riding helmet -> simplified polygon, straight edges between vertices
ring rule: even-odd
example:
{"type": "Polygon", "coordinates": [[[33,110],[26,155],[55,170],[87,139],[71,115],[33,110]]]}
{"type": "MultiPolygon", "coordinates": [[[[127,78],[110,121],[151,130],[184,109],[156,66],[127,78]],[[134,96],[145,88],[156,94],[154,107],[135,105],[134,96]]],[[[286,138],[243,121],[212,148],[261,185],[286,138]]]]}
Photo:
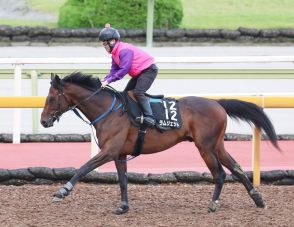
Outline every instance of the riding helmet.
{"type": "Polygon", "coordinates": [[[119,40],[120,39],[120,35],[117,29],[110,27],[110,25],[108,22],[105,26],[105,28],[103,28],[99,34],[99,40],[103,42],[106,41],[113,39],[119,40]]]}

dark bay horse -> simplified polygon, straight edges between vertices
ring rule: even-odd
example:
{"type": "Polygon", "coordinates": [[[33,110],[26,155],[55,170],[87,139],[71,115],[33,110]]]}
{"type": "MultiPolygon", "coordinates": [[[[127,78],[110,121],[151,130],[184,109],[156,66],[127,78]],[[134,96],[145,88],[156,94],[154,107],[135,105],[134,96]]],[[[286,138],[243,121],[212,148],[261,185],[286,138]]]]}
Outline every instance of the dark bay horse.
{"type": "MultiPolygon", "coordinates": [[[[131,123],[128,114],[123,114],[121,106],[122,100],[118,99],[114,102],[114,95],[112,90],[107,88],[102,89],[100,80],[91,76],[83,74],[79,72],[75,72],[61,79],[56,75],[51,75],[51,85],[44,109],[41,116],[41,124],[45,127],[49,127],[53,126],[54,122],[60,118],[63,113],[75,108],[79,109],[87,118],[90,122],[95,121],[93,124],[96,130],[96,135],[99,141],[101,151],[81,167],[76,173],[54,196],[53,201],[58,201],[67,196],[81,177],[100,166],[110,161],[114,161],[117,169],[121,193],[121,203],[119,207],[116,211],[116,215],[125,213],[129,210],[127,191],[127,166],[126,157],[132,153],[137,136],[138,129],[131,123]],[[96,120],[98,116],[99,121],[96,120]]],[[[194,142],[211,173],[215,183],[215,187],[211,202],[209,206],[209,211],[212,212],[216,210],[217,205],[226,175],[223,166],[230,170],[239,180],[245,187],[249,195],[258,207],[265,208],[265,203],[261,195],[254,187],[242,170],[240,166],[231,156],[226,150],[224,146],[224,137],[227,124],[227,114],[231,117],[243,120],[254,125],[264,131],[273,145],[278,149],[277,138],[273,125],[261,108],[254,104],[247,102],[232,99],[228,100],[214,100],[203,98],[190,96],[179,99],[178,102],[180,113],[182,117],[182,127],[162,133],[155,129],[148,128],[141,154],[151,154],[165,150],[183,141],[187,141],[194,142]]]]}

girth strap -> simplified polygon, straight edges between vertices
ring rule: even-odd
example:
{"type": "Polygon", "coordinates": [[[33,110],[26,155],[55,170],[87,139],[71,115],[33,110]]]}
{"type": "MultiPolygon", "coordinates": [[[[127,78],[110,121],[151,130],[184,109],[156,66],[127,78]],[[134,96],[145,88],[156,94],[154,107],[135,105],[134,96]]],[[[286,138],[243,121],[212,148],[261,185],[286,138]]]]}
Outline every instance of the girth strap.
{"type": "Polygon", "coordinates": [[[144,124],[140,124],[140,126],[138,132],[138,136],[136,142],[135,147],[133,151],[132,156],[134,156],[135,157],[140,155],[141,153],[142,148],[144,143],[144,140],[146,133],[147,126],[144,124]]]}

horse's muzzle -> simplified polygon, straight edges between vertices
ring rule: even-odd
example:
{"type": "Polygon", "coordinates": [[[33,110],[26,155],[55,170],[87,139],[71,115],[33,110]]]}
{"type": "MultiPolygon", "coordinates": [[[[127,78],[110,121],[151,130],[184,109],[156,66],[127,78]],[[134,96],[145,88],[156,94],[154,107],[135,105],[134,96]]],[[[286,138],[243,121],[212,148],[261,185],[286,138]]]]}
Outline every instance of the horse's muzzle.
{"type": "Polygon", "coordinates": [[[45,121],[47,120],[41,120],[40,122],[44,128],[47,128],[52,127],[54,122],[53,121],[49,119],[50,120],[45,121]]]}

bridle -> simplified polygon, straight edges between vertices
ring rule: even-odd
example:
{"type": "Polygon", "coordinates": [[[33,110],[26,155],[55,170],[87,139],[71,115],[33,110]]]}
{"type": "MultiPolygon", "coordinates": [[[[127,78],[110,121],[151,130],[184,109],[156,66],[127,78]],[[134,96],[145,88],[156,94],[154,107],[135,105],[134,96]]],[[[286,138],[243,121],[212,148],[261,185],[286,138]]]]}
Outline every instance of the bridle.
{"type": "Polygon", "coordinates": [[[78,106],[84,102],[88,101],[90,99],[97,94],[103,89],[101,88],[100,88],[87,97],[76,104],[75,104],[72,106],[70,106],[64,111],[61,110],[61,97],[65,97],[64,98],[68,104],[69,103],[68,99],[65,94],[60,87],[59,89],[58,87],[58,95],[57,93],[58,100],[57,98],[58,105],[58,109],[52,114],[51,118],[54,120],[60,121],[59,120],[63,113],[64,113],[71,110],[75,110],[77,106],[78,106]]]}

